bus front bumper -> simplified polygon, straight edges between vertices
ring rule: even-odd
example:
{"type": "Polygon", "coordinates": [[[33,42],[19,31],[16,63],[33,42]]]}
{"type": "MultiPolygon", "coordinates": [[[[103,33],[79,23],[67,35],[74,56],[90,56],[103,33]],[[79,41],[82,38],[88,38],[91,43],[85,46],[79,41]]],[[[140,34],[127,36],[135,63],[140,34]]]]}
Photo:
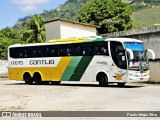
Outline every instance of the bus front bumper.
{"type": "Polygon", "coordinates": [[[127,82],[145,82],[149,80],[149,76],[145,76],[139,77],[128,76],[128,78],[127,82]]]}

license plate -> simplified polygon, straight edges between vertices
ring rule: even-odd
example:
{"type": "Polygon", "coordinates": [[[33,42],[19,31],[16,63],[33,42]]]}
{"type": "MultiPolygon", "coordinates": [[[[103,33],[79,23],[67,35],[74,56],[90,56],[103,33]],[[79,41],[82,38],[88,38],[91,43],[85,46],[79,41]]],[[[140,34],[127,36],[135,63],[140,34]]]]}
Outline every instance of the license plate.
{"type": "Polygon", "coordinates": [[[140,80],[143,80],[143,78],[140,78],[140,80]]]}

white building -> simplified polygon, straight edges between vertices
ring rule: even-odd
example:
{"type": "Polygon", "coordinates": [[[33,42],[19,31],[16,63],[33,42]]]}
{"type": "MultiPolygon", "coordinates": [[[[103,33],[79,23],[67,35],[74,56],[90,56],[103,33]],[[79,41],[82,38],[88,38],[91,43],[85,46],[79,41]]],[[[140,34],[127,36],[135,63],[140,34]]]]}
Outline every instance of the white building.
{"type": "Polygon", "coordinates": [[[56,39],[67,38],[71,38],[78,37],[78,38],[85,37],[94,36],[98,35],[96,33],[96,28],[97,28],[101,27],[99,26],[89,24],[79,23],[81,22],[72,21],[61,19],[57,18],[59,19],[55,19],[51,20],[45,22],[46,34],[46,41],[56,39]]]}

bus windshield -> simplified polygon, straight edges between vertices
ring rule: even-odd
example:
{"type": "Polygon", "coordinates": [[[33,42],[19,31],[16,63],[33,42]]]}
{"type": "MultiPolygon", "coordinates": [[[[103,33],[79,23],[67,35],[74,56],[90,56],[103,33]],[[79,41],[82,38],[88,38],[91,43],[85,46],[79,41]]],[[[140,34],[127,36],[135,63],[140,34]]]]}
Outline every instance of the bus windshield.
{"type": "Polygon", "coordinates": [[[124,44],[125,48],[128,48],[132,50],[134,55],[134,59],[132,60],[133,64],[134,65],[128,68],[131,70],[147,70],[149,69],[148,58],[147,58],[143,43],[135,42],[125,42],[124,44]]]}

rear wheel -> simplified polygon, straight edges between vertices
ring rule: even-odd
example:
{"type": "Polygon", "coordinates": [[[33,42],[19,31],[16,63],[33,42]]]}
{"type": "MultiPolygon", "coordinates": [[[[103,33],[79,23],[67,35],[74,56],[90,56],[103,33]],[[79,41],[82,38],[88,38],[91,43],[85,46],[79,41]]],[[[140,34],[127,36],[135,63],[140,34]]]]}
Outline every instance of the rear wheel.
{"type": "Polygon", "coordinates": [[[23,77],[23,78],[25,82],[25,84],[33,84],[33,82],[32,78],[29,73],[25,73],[23,77]]]}
{"type": "Polygon", "coordinates": [[[33,78],[33,84],[38,85],[42,83],[41,75],[38,73],[34,73],[33,78]]]}
{"type": "Polygon", "coordinates": [[[104,87],[108,86],[108,78],[107,77],[104,73],[100,73],[99,75],[98,73],[97,80],[99,82],[99,86],[104,87]]]}

